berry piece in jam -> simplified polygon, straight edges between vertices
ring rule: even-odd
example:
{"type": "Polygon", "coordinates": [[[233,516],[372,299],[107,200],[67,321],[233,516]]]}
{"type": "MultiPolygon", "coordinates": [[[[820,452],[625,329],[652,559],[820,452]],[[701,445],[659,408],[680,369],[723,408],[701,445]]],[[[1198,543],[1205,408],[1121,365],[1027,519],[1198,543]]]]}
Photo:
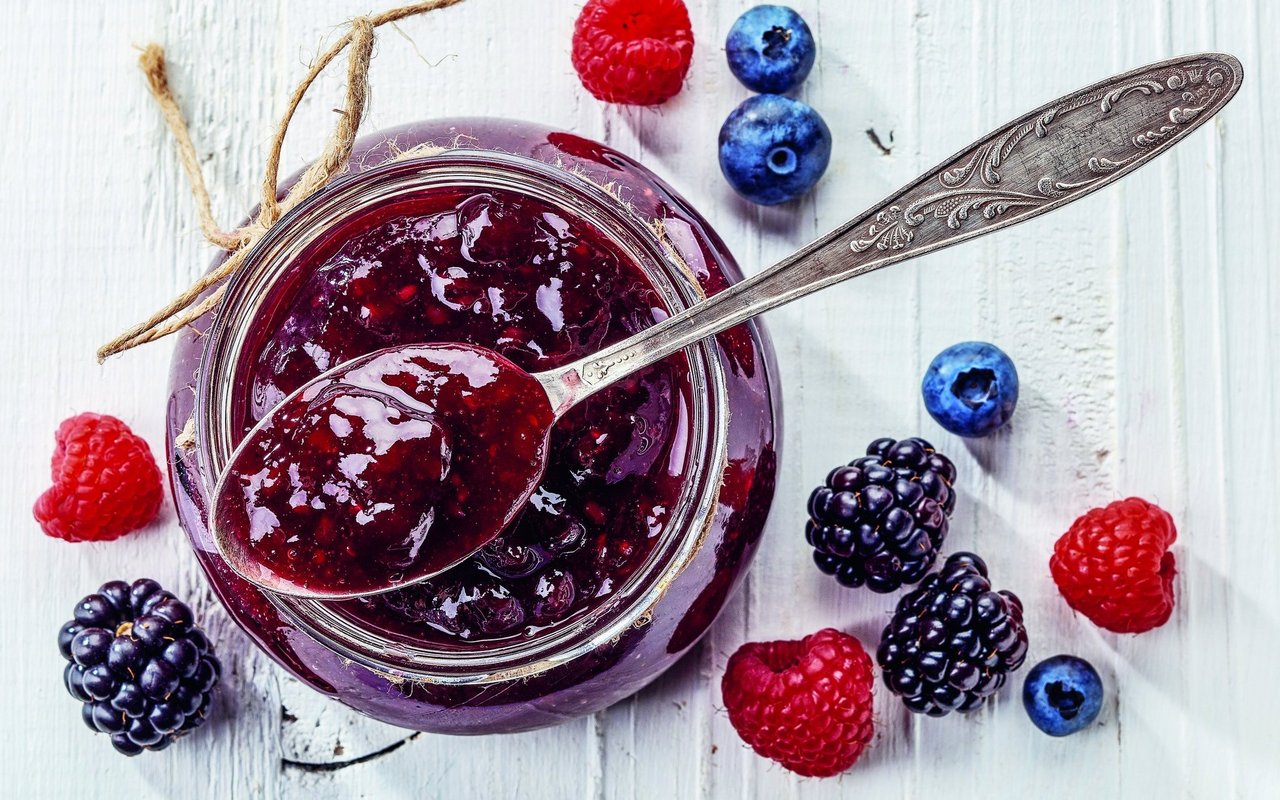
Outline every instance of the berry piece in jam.
{"type": "MultiPolygon", "coordinates": [[[[395,588],[441,572],[477,551],[501,532],[535,489],[544,467],[547,432],[553,419],[547,396],[534,378],[495,353],[464,345],[421,345],[379,351],[347,363],[313,381],[288,398],[250,433],[232,458],[214,507],[217,529],[233,565],[247,577],[283,591],[338,597],[395,588]]],[[[495,619],[485,629],[511,627],[503,621],[524,615],[497,595],[486,612],[495,619]]]]}

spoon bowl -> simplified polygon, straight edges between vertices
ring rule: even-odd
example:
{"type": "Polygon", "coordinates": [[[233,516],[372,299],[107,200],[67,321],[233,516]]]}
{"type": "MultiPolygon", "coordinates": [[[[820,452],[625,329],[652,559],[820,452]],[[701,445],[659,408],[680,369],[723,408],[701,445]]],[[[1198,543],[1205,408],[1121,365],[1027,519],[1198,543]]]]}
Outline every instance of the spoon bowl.
{"type": "Polygon", "coordinates": [[[316,377],[283,400],[249,432],[232,455],[215,489],[210,516],[215,543],[228,564],[247,581],[279,593],[325,600],[345,599],[388,591],[429,578],[458,563],[495,538],[523,506],[540,482],[546,462],[547,438],[554,420],[547,395],[533,377],[490,349],[458,344],[431,344],[384,349],[344,363],[316,377]]]}

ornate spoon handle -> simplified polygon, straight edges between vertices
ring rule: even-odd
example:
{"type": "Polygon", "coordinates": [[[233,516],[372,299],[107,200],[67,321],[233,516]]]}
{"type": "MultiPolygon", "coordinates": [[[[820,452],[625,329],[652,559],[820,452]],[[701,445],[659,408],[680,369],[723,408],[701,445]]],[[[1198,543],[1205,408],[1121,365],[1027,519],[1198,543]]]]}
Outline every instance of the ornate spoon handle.
{"type": "Polygon", "coordinates": [[[1052,210],[1095,191],[1151,161],[1217,113],[1236,93],[1242,81],[1242,65],[1231,55],[1205,53],[1163,61],[1104,80],[1032,111],[961,151],[864,214],[839,227],[762,272],[630,338],[592,356],[538,376],[559,411],[624,376],[700,340],[778,306],[841,281],[1001,229],[1052,210]]]}

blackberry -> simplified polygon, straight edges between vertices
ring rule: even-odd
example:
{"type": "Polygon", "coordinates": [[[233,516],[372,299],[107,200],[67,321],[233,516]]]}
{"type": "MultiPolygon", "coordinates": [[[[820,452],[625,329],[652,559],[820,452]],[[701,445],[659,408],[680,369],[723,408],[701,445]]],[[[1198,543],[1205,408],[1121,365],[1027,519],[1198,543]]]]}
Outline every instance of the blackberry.
{"type": "Polygon", "coordinates": [[[1026,656],[1028,644],[1021,601],[1010,591],[992,591],[985,563],[975,554],[960,552],[949,557],[940,570],[927,576],[917,588],[903,596],[889,625],[884,630],[876,655],[888,690],[900,696],[909,711],[942,717],[951,711],[970,712],[1003,686],[1008,674],[1020,668],[1026,656]]]}
{"type": "Polygon", "coordinates": [[[69,693],[82,704],[82,717],[89,729],[107,734],[118,751],[131,757],[145,750],[160,750],[205,722],[212,699],[212,691],[220,676],[221,666],[206,635],[194,624],[191,609],[153,580],[141,579],[129,584],[122,581],[110,581],[77,603],[72,620],[63,625],[58,635],[59,650],[68,663],[64,670],[64,683],[69,693]]]}
{"type": "Polygon", "coordinates": [[[955,465],[923,439],[878,439],[869,444],[866,455],[833,470],[809,498],[806,538],[813,549],[818,568],[849,588],[865,585],[874,592],[887,593],[919,581],[929,571],[946,536],[956,496],[952,488],[956,475],[955,465]]]}

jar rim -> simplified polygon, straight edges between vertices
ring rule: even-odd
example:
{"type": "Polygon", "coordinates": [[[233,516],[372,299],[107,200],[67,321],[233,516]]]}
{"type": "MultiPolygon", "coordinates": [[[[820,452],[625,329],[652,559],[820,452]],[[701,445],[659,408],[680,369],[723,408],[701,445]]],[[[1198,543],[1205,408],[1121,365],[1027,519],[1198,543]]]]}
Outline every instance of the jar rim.
{"type": "MultiPolygon", "coordinates": [[[[449,186],[506,189],[532,195],[595,225],[643,271],[672,312],[701,300],[701,286],[659,238],[659,233],[612,192],[585,177],[528,157],[487,150],[456,148],[433,154],[398,159],[351,174],[320,190],[286,213],[252,250],[227,285],[226,295],[205,337],[195,395],[196,454],[203,477],[216,481],[236,443],[233,403],[237,367],[263,303],[300,253],[351,214],[414,192],[449,186]]],[[[710,340],[687,348],[690,384],[690,448],[680,497],[660,538],[642,566],[606,600],[541,634],[498,645],[438,647],[395,639],[359,626],[324,603],[260,591],[284,618],[333,651],[372,670],[437,683],[487,683],[534,675],[590,652],[648,621],[648,613],[693,557],[713,520],[721,475],[727,463],[728,400],[725,374],[710,340]]]]}

